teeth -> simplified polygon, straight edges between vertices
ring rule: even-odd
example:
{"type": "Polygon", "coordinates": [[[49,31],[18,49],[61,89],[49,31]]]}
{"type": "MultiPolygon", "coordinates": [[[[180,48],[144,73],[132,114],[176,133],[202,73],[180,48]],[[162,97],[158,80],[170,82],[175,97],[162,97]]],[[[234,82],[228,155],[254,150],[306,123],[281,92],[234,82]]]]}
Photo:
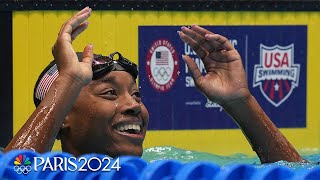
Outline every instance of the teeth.
{"type": "Polygon", "coordinates": [[[131,129],[135,130],[136,133],[139,133],[141,129],[140,125],[134,124],[128,124],[126,125],[122,125],[117,127],[117,130],[121,131],[125,131],[131,129]]]}

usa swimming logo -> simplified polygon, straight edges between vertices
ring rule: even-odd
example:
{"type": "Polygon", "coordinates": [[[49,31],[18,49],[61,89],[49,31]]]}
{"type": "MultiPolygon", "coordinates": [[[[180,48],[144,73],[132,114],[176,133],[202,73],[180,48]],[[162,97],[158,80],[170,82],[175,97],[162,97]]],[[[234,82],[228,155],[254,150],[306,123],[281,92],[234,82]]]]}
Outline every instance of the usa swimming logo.
{"type": "Polygon", "coordinates": [[[270,47],[260,44],[260,64],[255,65],[254,72],[253,83],[253,87],[259,87],[262,94],[270,103],[276,107],[280,106],[284,102],[289,98],[295,88],[299,86],[299,81],[300,65],[294,63],[294,43],[287,46],[281,46],[277,45],[270,47]]]}
{"type": "Polygon", "coordinates": [[[177,79],[179,67],[178,62],[178,58],[177,53],[174,47],[170,41],[165,39],[159,39],[154,41],[148,51],[146,58],[146,70],[147,76],[153,88],[159,92],[166,92],[173,86],[177,79]]]}
{"type": "Polygon", "coordinates": [[[14,165],[14,171],[19,174],[25,174],[25,175],[29,173],[32,169],[31,167],[31,163],[30,158],[25,155],[19,155],[15,158],[14,165]]]}

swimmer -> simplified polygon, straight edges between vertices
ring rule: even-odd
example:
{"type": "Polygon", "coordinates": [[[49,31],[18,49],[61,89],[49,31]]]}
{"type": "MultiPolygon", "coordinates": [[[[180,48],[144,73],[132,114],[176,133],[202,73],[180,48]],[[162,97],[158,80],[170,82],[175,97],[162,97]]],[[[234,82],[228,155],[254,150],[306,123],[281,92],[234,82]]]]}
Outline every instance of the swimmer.
{"type": "MultiPolygon", "coordinates": [[[[40,76],[35,88],[35,101],[37,108],[7,146],[5,152],[14,149],[31,149],[41,153],[50,151],[56,138],[61,140],[62,150],[77,156],[88,153],[101,153],[114,157],[122,155],[132,155],[141,156],[143,151],[142,145],[144,140],[149,120],[148,110],[141,101],[141,95],[136,83],[137,73],[136,65],[117,53],[107,56],[93,55],[93,44],[86,45],[82,54],[76,54],[72,46],[72,41],[88,27],[89,23],[86,21],[90,15],[92,10],[87,7],[77,13],[63,24],[53,47],[52,52],[55,60],[48,66],[40,76]],[[119,60],[114,61],[116,55],[119,60]]],[[[219,104],[232,118],[242,131],[263,164],[282,160],[293,162],[303,161],[298,153],[272,122],[249,91],[240,55],[225,37],[193,24],[190,28],[182,27],[178,34],[182,40],[192,48],[203,61],[207,74],[202,75],[195,62],[189,56],[183,55],[182,57],[192,73],[196,86],[208,99],[219,104]]]]}

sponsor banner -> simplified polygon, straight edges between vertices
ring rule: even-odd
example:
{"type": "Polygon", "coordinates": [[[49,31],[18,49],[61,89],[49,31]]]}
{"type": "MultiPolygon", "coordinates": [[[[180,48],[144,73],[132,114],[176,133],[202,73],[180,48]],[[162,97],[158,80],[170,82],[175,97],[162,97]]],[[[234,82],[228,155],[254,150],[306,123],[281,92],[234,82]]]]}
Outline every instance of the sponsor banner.
{"type": "MultiPolygon", "coordinates": [[[[150,113],[150,118],[149,129],[157,130],[202,129],[222,129],[237,128],[237,126],[218,104],[210,101],[195,88],[194,82],[188,69],[181,57],[182,53],[191,56],[196,62],[202,73],[206,73],[204,66],[193,50],[188,45],[181,41],[176,31],[180,30],[180,26],[139,26],[139,82],[141,89],[143,101],[148,108],[150,113]]],[[[248,84],[250,91],[256,98],[264,110],[278,127],[306,127],[306,75],[307,53],[307,26],[212,26],[207,27],[209,30],[226,36],[241,55],[244,67],[247,74],[248,84]]]]}

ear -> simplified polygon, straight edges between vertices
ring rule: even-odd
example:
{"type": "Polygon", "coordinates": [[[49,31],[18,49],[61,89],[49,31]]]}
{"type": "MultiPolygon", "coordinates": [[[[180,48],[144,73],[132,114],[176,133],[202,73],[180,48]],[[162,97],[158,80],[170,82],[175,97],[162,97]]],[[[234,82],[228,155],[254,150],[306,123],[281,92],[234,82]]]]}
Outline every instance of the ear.
{"type": "Polygon", "coordinates": [[[56,138],[57,140],[61,140],[61,138],[62,136],[66,136],[68,134],[70,127],[70,121],[71,123],[70,118],[70,117],[71,116],[67,115],[63,122],[62,126],[61,126],[56,138]]]}

